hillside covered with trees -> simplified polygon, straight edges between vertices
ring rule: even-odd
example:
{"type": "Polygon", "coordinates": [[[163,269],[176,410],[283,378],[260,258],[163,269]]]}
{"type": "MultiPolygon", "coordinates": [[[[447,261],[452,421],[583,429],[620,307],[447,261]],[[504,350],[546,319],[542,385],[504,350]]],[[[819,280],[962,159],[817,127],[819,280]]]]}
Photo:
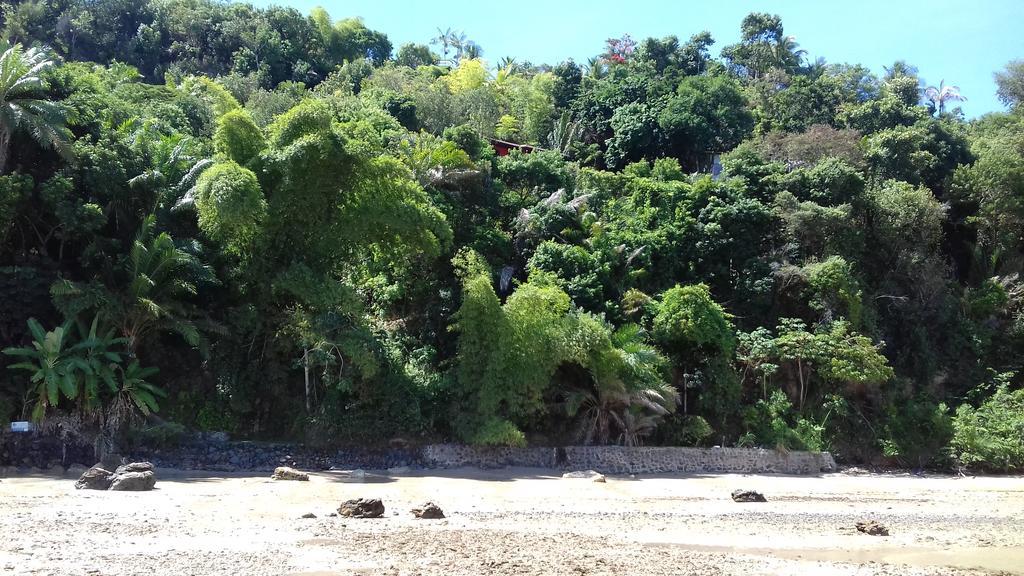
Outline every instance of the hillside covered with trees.
{"type": "Polygon", "coordinates": [[[776,15],[752,14],[740,21],[742,40],[711,58],[712,36],[612,39],[587,63],[537,64],[483,55],[488,42],[448,30],[399,48],[358,19],[205,0],[29,0],[3,5],[0,68],[0,349],[0,420],[68,418],[108,435],[172,442],[183,430],[223,430],[239,437],[343,444],[441,440],[500,445],[594,443],[755,446],[830,450],[846,461],[1024,470],[1024,61],[1010,62],[996,77],[1007,111],[965,121],[956,86],[923,84],[913,66],[897,59],[880,78],[861,65],[809,61],[776,15]]]}

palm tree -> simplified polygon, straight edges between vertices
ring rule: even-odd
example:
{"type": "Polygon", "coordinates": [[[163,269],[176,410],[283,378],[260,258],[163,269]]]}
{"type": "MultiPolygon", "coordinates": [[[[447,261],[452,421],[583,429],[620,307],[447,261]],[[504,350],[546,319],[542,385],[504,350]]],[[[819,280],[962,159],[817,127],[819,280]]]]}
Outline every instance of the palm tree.
{"type": "Polygon", "coordinates": [[[607,65],[601,57],[593,57],[588,59],[587,63],[584,67],[587,76],[596,79],[601,79],[607,75],[607,65]]]}
{"type": "Polygon", "coordinates": [[[124,367],[118,366],[121,372],[120,381],[117,385],[116,392],[107,412],[107,424],[108,434],[113,437],[124,423],[136,421],[141,417],[147,416],[159,410],[157,398],[167,396],[167,392],[146,380],[157,373],[158,369],[154,367],[142,367],[138,360],[134,360],[124,367]]]}
{"type": "Polygon", "coordinates": [[[903,76],[917,76],[918,72],[917,67],[909,64],[903,60],[895,60],[891,66],[882,66],[885,71],[884,80],[891,80],[903,76]]]}
{"type": "Polygon", "coordinates": [[[452,31],[449,36],[449,43],[455,50],[455,56],[454,60],[456,65],[460,62],[464,55],[467,42],[467,35],[462,31],[452,31]]]}
{"type": "Polygon", "coordinates": [[[568,156],[573,144],[577,141],[581,131],[581,125],[579,121],[572,120],[569,112],[565,110],[554,125],[550,134],[548,135],[547,144],[550,149],[557,151],[564,157],[568,156]]]}
{"type": "Polygon", "coordinates": [[[945,105],[947,101],[967,101],[966,97],[961,96],[959,86],[946,86],[943,79],[938,87],[930,86],[924,89],[924,98],[931,102],[932,107],[941,115],[945,110],[945,105]]]}
{"type": "Polygon", "coordinates": [[[578,437],[585,443],[609,443],[613,438],[625,445],[638,445],[643,437],[652,431],[661,417],[673,411],[679,400],[678,391],[661,376],[665,360],[656,350],[645,342],[645,334],[637,325],[626,325],[611,335],[611,348],[600,352],[590,363],[589,370],[591,381],[589,386],[573,389],[566,394],[565,408],[569,416],[578,418],[578,437]]]}
{"type": "Polygon", "coordinates": [[[470,59],[477,59],[481,57],[483,53],[483,49],[476,42],[472,41],[467,41],[463,46],[463,57],[470,59]]]}
{"type": "Polygon", "coordinates": [[[155,229],[156,217],[151,215],[144,219],[127,255],[116,270],[107,271],[111,277],[107,286],[95,282],[77,283],[62,278],[51,286],[51,294],[60,309],[67,314],[74,314],[87,309],[97,309],[116,326],[124,340],[130,353],[134,358],[141,342],[148,336],[158,331],[178,333],[189,345],[198,346],[201,340],[199,330],[193,321],[195,309],[187,300],[196,294],[197,282],[211,282],[216,279],[209,267],[201,263],[196,256],[178,247],[166,232],[157,233],[155,229]]]}
{"type": "Polygon", "coordinates": [[[122,335],[126,338],[129,350],[134,353],[141,339],[155,329],[162,328],[180,334],[189,345],[197,346],[200,339],[198,330],[189,319],[188,306],[183,300],[196,293],[195,279],[210,273],[193,255],[177,247],[167,232],[155,233],[155,217],[149,216],[142,223],[124,266],[128,276],[127,288],[119,303],[122,312],[119,316],[122,335]]]}
{"type": "Polygon", "coordinates": [[[138,221],[130,217],[138,211],[157,214],[158,226],[168,218],[171,211],[194,203],[193,187],[201,174],[215,162],[210,158],[201,158],[197,142],[192,138],[178,134],[165,134],[157,124],[149,121],[143,122],[133,119],[116,128],[121,136],[143,157],[147,159],[148,168],[128,180],[128,197],[115,197],[107,208],[114,216],[115,223],[138,221]]]}
{"type": "Polygon", "coordinates": [[[442,47],[442,60],[447,62],[448,58],[449,49],[452,45],[451,40],[454,34],[450,27],[444,30],[438,27],[437,30],[437,36],[431,39],[431,44],[434,45],[440,44],[442,47]]]}
{"type": "Polygon", "coordinates": [[[780,39],[777,44],[772,47],[773,57],[775,66],[788,72],[792,72],[799,68],[803,59],[807,55],[807,51],[799,48],[795,36],[785,36],[780,39]]]}
{"type": "Polygon", "coordinates": [[[824,75],[828,67],[827,62],[824,57],[818,57],[814,62],[810,62],[803,68],[808,77],[812,79],[817,79],[824,75]]]}
{"type": "Polygon", "coordinates": [[[0,57],[0,174],[5,173],[12,136],[19,132],[27,132],[42,148],[53,149],[65,157],[70,157],[70,131],[65,127],[63,110],[55,103],[45,99],[42,72],[54,65],[37,47],[24,50],[21,44],[16,44],[3,51],[0,57]]]}

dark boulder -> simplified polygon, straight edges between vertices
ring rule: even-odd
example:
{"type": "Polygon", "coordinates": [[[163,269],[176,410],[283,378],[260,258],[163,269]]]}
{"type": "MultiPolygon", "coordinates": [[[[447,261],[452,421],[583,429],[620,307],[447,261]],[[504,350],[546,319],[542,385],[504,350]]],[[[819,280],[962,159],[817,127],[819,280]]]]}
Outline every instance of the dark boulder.
{"type": "Polygon", "coordinates": [[[426,519],[443,519],[445,516],[441,508],[432,502],[426,502],[423,506],[411,509],[411,511],[417,518],[426,519]]]}
{"type": "Polygon", "coordinates": [[[96,465],[85,471],[75,483],[75,489],[107,490],[111,486],[114,474],[99,465],[96,465]]]}
{"type": "Polygon", "coordinates": [[[856,528],[859,532],[874,536],[888,536],[889,532],[888,528],[882,524],[874,520],[869,520],[867,521],[858,521],[856,524],[856,528]]]}
{"type": "Polygon", "coordinates": [[[134,462],[118,466],[115,471],[115,474],[123,474],[129,472],[154,472],[154,466],[149,462],[134,462]]]}
{"type": "Polygon", "coordinates": [[[110,490],[119,491],[145,491],[152,490],[155,485],[156,479],[153,465],[148,462],[137,462],[133,463],[128,463],[118,467],[113,475],[110,490]]]}
{"type": "Polygon", "coordinates": [[[767,501],[763,494],[756,491],[739,489],[732,492],[731,496],[733,501],[745,503],[750,502],[765,502],[767,501]]]}
{"type": "Polygon", "coordinates": [[[380,517],[384,514],[385,508],[380,499],[355,499],[343,502],[338,510],[340,516],[355,518],[375,518],[380,517]]]}

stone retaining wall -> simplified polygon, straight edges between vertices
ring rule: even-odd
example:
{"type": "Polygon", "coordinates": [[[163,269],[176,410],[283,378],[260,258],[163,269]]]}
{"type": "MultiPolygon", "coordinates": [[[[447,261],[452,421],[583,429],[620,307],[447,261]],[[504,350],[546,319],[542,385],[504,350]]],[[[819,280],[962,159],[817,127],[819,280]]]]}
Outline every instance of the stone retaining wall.
{"type": "Polygon", "coordinates": [[[79,465],[90,466],[95,463],[93,445],[80,442],[66,444],[55,436],[36,433],[8,433],[0,432],[0,467],[47,469],[63,466],[79,465]]]}
{"type": "Polygon", "coordinates": [[[438,468],[469,466],[496,468],[511,466],[549,468],[565,470],[593,470],[608,474],[677,473],[715,472],[720,473],[773,473],[806,475],[837,470],[832,455],[826,452],[781,452],[773,450],[736,448],[633,447],[613,446],[581,446],[558,448],[485,448],[448,444],[424,446],[422,450],[422,460],[427,467],[438,468]]]}
{"type": "Polygon", "coordinates": [[[131,459],[149,461],[158,467],[219,471],[254,471],[271,472],[275,467],[286,465],[304,470],[349,469],[380,470],[402,466],[421,466],[419,449],[369,449],[357,448],[323,449],[294,444],[245,442],[194,442],[171,448],[157,449],[140,448],[131,452],[131,459]]]}
{"type": "MultiPolygon", "coordinates": [[[[158,467],[231,472],[246,471],[268,472],[281,465],[288,465],[305,470],[350,469],[380,470],[402,466],[418,468],[449,468],[462,467],[501,468],[510,466],[562,470],[593,470],[607,474],[697,473],[749,473],[814,474],[835,470],[834,458],[829,453],[795,452],[784,453],[765,449],[593,446],[507,448],[438,444],[412,448],[370,449],[357,448],[323,449],[293,444],[230,442],[223,437],[201,436],[183,444],[169,448],[138,448],[125,455],[132,460],[148,460],[158,467]]],[[[34,434],[0,434],[0,467],[47,469],[73,465],[89,466],[94,463],[92,446],[65,445],[55,438],[34,434]]]]}

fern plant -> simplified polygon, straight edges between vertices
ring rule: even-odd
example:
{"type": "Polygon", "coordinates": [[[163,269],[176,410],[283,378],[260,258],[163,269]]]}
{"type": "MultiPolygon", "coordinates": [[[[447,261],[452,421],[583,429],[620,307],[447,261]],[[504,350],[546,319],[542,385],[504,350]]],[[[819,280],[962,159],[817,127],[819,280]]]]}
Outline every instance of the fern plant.
{"type": "Polygon", "coordinates": [[[120,429],[122,423],[133,421],[140,415],[147,416],[159,410],[157,398],[166,397],[166,392],[146,380],[159,372],[156,367],[142,367],[137,360],[133,360],[126,366],[120,367],[121,377],[116,392],[107,412],[107,424],[109,429],[114,430],[120,429]]]}
{"type": "Polygon", "coordinates": [[[168,233],[156,231],[156,218],[151,215],[144,219],[127,255],[113,272],[109,287],[98,281],[78,282],[60,279],[51,286],[51,294],[58,309],[68,317],[93,309],[112,321],[124,339],[129,352],[136,352],[141,341],[156,331],[165,331],[179,334],[190,346],[199,346],[201,339],[199,330],[193,320],[195,307],[187,300],[195,295],[197,282],[214,282],[215,278],[211,270],[192,253],[177,245],[168,233]]]}

